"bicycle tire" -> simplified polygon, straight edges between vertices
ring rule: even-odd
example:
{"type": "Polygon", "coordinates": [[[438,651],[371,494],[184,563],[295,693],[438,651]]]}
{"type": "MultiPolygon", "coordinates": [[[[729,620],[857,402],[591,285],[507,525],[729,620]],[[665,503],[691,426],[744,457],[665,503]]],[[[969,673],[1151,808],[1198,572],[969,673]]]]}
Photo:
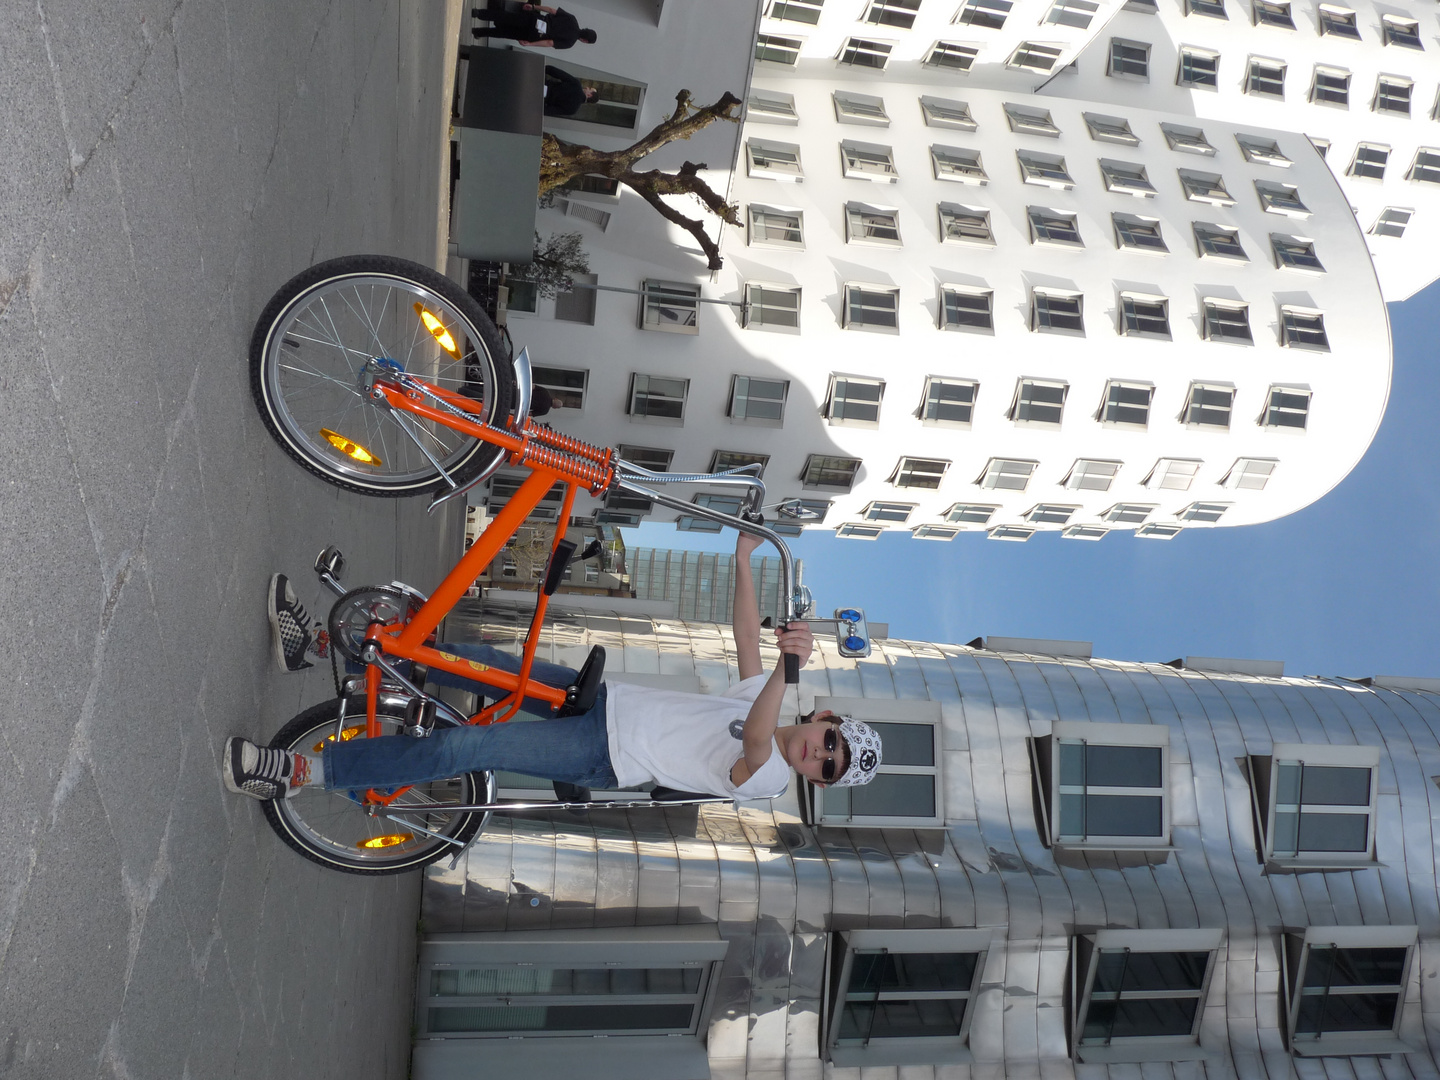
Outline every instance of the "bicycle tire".
{"type": "Polygon", "coordinates": [[[516,399],[514,372],[496,327],[476,301],[457,284],[426,266],[390,256],[354,255],[319,263],[295,276],[273,295],[255,324],[249,355],[252,396],[268,431],[286,453],[309,472],[344,490],[380,497],[412,496],[449,487],[429,451],[457,484],[465,482],[502,456],[502,449],[409,414],[403,417],[363,392],[363,363],[377,357],[399,364],[414,376],[481,401],[481,419],[503,427],[516,399]],[[451,337],[453,354],[421,322],[419,307],[432,313],[451,337]],[[362,463],[332,443],[327,432],[367,449],[374,460],[362,463]]]}
{"type": "MultiPolygon", "coordinates": [[[[445,803],[459,805],[493,801],[493,775],[488,773],[471,773],[455,778],[415,786],[396,805],[412,805],[426,799],[439,809],[400,815],[406,822],[370,815],[346,792],[304,792],[292,798],[264,802],[265,818],[283,842],[305,858],[334,870],[359,875],[387,875],[414,871],[461,849],[453,843],[406,829],[405,824],[420,825],[464,844],[469,842],[489,820],[490,812],[446,813],[445,803]],[[374,848],[360,847],[362,841],[406,836],[410,838],[374,848]]],[[[339,698],[310,707],[287,723],[270,742],[270,747],[313,752],[334,735],[339,698]]],[[[385,734],[397,734],[402,723],[406,697],[382,696],[377,712],[385,734]]],[[[356,716],[347,719],[347,729],[359,726],[353,737],[364,738],[364,699],[351,699],[356,716]]],[[[436,723],[455,726],[441,717],[436,723]]]]}

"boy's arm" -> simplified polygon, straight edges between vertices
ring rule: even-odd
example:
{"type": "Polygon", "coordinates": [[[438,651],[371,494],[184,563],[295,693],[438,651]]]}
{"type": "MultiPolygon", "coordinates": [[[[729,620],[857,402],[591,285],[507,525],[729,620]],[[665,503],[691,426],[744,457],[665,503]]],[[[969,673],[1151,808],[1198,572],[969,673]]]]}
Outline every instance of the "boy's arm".
{"type": "MultiPolygon", "coordinates": [[[[786,688],[783,663],[777,665],[752,705],[743,727],[743,755],[731,769],[731,779],[737,786],[744,783],[764,765],[773,752],[773,741],[786,688]]],[[[783,654],[798,655],[802,667],[808,659],[813,647],[813,638],[808,624],[799,623],[792,629],[778,629],[776,633],[778,646],[783,654]]]]}
{"type": "Polygon", "coordinates": [[[738,535],[735,555],[732,630],[737,652],[738,671],[742,680],[761,674],[763,670],[759,645],[761,624],[750,561],[752,553],[764,542],[761,538],[743,532],[738,535]]]}

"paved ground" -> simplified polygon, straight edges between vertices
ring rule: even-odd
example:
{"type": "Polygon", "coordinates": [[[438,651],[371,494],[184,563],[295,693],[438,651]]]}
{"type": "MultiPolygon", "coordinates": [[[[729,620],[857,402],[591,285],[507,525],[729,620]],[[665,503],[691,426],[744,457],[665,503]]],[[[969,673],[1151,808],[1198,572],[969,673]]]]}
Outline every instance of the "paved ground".
{"type": "Polygon", "coordinates": [[[300,707],[327,695],[328,670],[285,678],[271,664],[262,600],[272,566],[307,574],[312,553],[332,538],[351,556],[351,582],[402,577],[426,588],[458,541],[454,526],[423,518],[422,507],[337,494],[292,466],[269,443],[249,401],[244,362],[252,322],[268,295],[289,276],[320,258],[369,249],[435,262],[448,46],[460,5],[430,0],[29,0],[0,8],[0,380],[7,415],[0,429],[0,604],[10,629],[6,699],[0,710],[0,1077],[403,1077],[407,1064],[419,877],[366,880],[328,873],[294,856],[269,833],[256,804],[227,796],[216,772],[220,745],[234,731],[267,736],[300,707]]]}

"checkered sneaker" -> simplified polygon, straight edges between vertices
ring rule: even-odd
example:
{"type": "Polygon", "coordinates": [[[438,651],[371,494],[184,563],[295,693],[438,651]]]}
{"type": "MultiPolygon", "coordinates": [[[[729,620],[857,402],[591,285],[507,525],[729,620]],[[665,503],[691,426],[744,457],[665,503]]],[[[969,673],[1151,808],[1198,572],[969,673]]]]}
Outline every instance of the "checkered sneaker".
{"type": "Polygon", "coordinates": [[[263,748],[241,737],[232,737],[226,742],[222,767],[225,785],[232,792],[260,800],[269,800],[287,796],[293,770],[292,755],[281,749],[263,748]]]}
{"type": "Polygon", "coordinates": [[[309,615],[297,599],[286,575],[276,573],[271,579],[268,598],[268,612],[275,660],[283,672],[299,671],[314,666],[305,658],[307,652],[322,658],[328,656],[329,636],[309,615]]]}

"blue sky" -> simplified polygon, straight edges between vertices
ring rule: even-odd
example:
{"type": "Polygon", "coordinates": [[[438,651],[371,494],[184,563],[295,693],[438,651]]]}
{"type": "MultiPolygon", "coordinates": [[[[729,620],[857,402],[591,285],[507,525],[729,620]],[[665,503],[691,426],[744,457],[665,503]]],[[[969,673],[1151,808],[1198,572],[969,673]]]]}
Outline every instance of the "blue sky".
{"type": "MultiPolygon", "coordinates": [[[[829,532],[810,533],[792,542],[821,613],[843,604],[863,606],[869,618],[889,623],[891,636],[962,643],[982,634],[1089,640],[1097,657],[1155,662],[1193,655],[1284,660],[1287,675],[1399,675],[1440,677],[1440,579],[1435,560],[1440,524],[1440,432],[1434,414],[1440,388],[1434,343],[1440,339],[1439,283],[1406,302],[1389,306],[1396,358],[1390,402],[1376,439],[1356,469],[1322,500],[1289,517],[1256,526],[1190,530],[1169,541],[1140,540],[1121,532],[1094,543],[1060,539],[1059,533],[1043,533],[1022,544],[991,541],[982,534],[964,534],[946,543],[916,541],[904,533],[889,533],[874,542],[838,540],[829,532]]],[[[668,524],[627,531],[628,544],[731,550],[734,536],[679,533],[668,524]]]]}

